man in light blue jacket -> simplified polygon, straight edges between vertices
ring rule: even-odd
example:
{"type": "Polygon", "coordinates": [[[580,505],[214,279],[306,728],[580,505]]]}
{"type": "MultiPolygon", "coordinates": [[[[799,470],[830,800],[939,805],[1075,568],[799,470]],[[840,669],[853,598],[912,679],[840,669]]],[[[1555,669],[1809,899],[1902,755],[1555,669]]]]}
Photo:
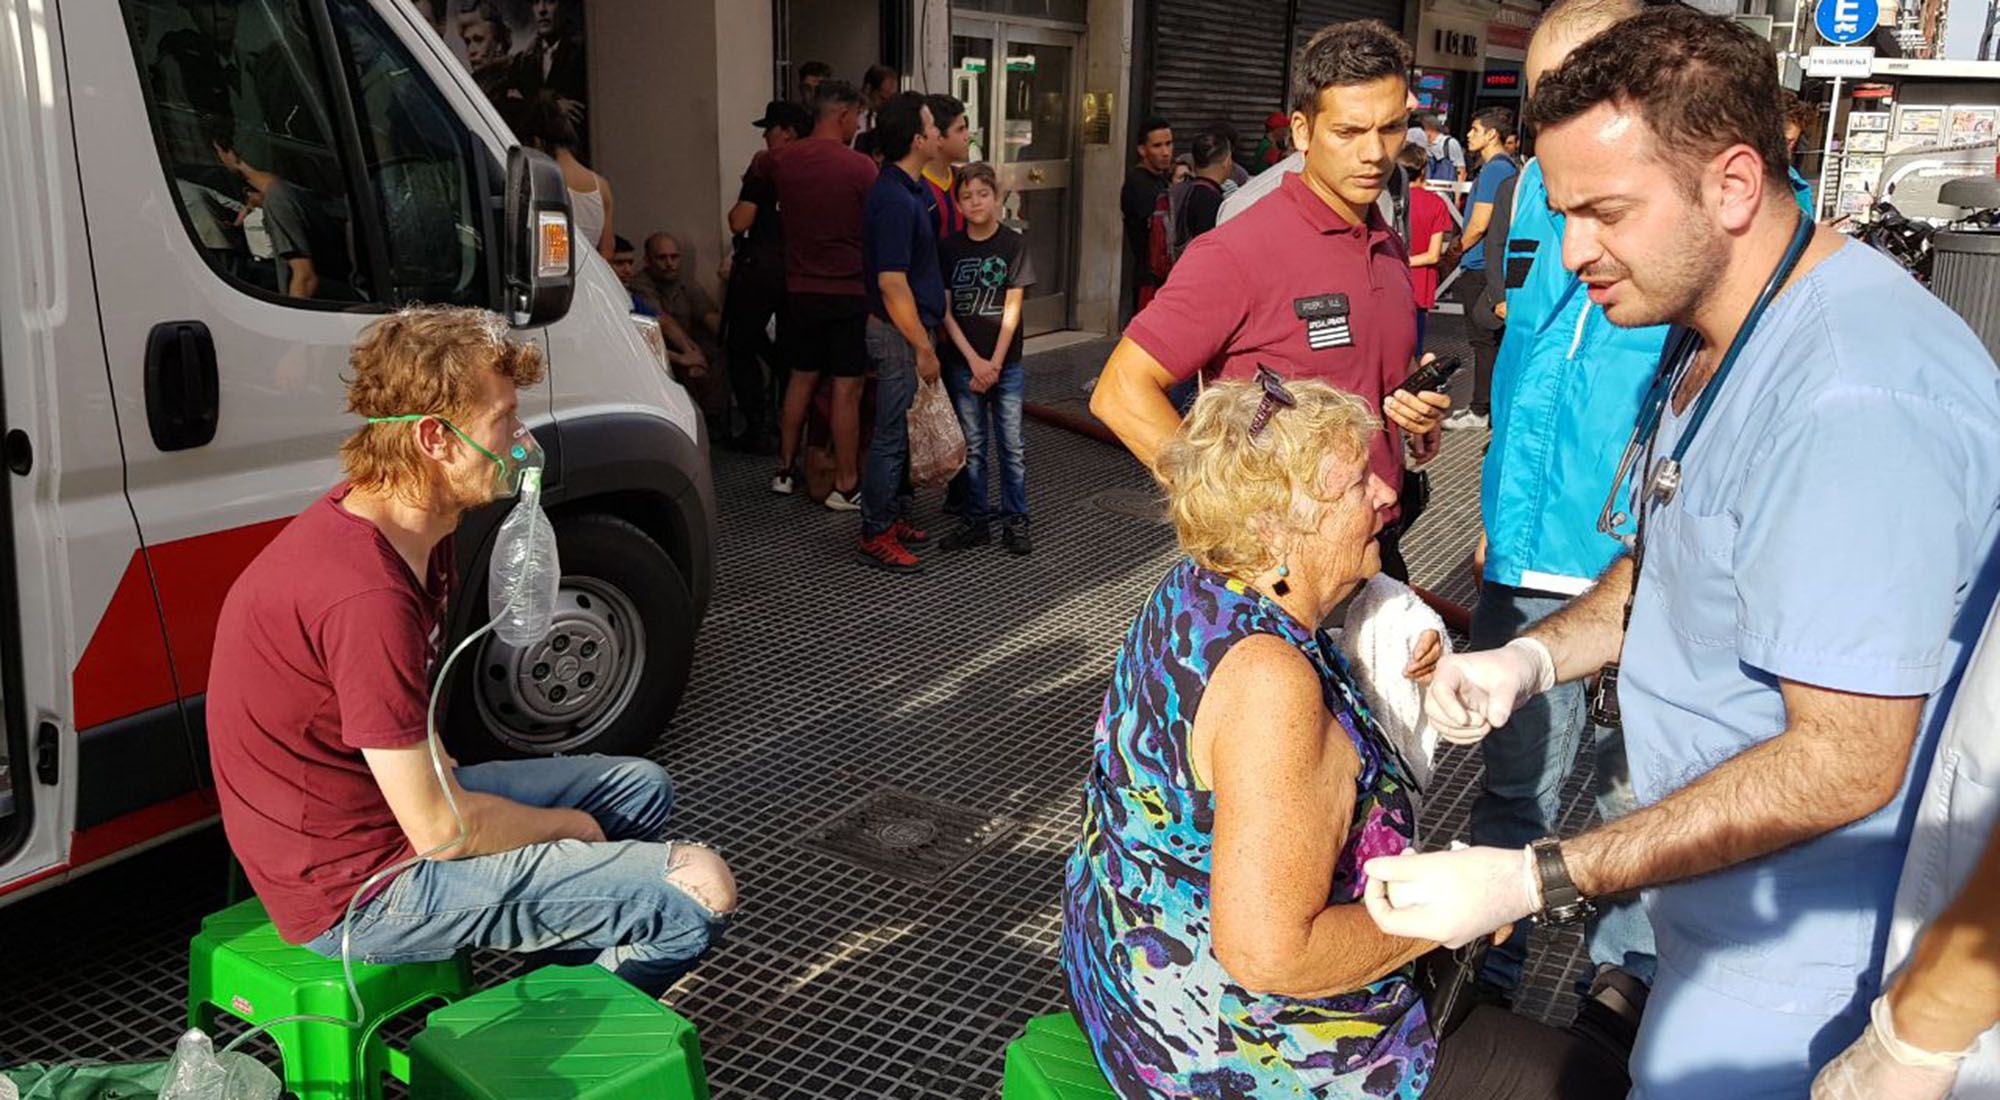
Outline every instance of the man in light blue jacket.
{"type": "MultiPolygon", "coordinates": [[[[1531,160],[1519,177],[1506,249],[1504,280],[1506,328],[1493,379],[1492,439],[1482,472],[1483,562],[1481,596],[1472,621],[1472,648],[1496,648],[1553,612],[1589,585],[1623,549],[1617,538],[1600,532],[1596,523],[1666,340],[1665,326],[1627,330],[1611,324],[1562,261],[1563,218],[1550,212],[1540,164],[1531,160]]],[[[1621,732],[1589,721],[1583,684],[1565,684],[1525,705],[1484,741],[1485,783],[1472,808],[1472,837],[1477,844],[1518,846],[1558,832],[1561,789],[1586,743],[1596,747],[1598,811],[1606,820],[1634,806],[1621,732]]],[[[1642,9],[1639,0],[1568,0],[1549,7],[1532,41],[1527,64],[1530,87],[1583,42],[1642,9]]],[[[1636,896],[1603,906],[1587,932],[1593,972],[1579,977],[1587,985],[1598,966],[1611,965],[1650,985],[1654,967],[1652,934],[1636,896]]],[[[1489,954],[1482,979],[1504,993],[1519,986],[1527,939],[1525,927],[1489,954]]]]}

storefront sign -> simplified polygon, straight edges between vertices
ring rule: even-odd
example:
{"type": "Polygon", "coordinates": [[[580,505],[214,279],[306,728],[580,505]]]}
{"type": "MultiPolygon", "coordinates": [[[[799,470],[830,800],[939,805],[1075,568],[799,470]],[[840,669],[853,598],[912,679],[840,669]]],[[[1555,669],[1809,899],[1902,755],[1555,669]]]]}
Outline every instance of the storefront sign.
{"type": "Polygon", "coordinates": [[[1422,18],[1416,44],[1415,63],[1420,68],[1445,69],[1476,72],[1481,69],[1485,52],[1486,23],[1477,19],[1454,16],[1439,16],[1426,13],[1422,18]]]}
{"type": "Polygon", "coordinates": [[[1109,90],[1085,91],[1083,98],[1082,110],[1081,141],[1087,145],[1108,145],[1111,141],[1111,130],[1115,109],[1115,93],[1109,90]]]}
{"type": "Polygon", "coordinates": [[[1522,82],[1522,74],[1517,70],[1489,71],[1482,74],[1482,91],[1500,93],[1518,93],[1522,82]]]}
{"type": "Polygon", "coordinates": [[[1807,76],[1819,78],[1864,79],[1871,74],[1875,52],[1872,47],[1820,47],[1811,48],[1806,62],[1805,71],[1807,76]]]}

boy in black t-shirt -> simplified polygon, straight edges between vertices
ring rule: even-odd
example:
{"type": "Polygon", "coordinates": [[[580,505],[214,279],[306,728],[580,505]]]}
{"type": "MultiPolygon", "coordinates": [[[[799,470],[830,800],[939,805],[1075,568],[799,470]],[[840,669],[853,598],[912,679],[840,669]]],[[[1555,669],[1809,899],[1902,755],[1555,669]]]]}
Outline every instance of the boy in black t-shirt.
{"type": "Polygon", "coordinates": [[[1030,553],[1022,423],[1024,384],[1019,333],[1025,290],[1036,281],[1022,235],[998,222],[1001,193],[993,168],[984,163],[968,165],[959,174],[957,197],[966,228],[940,244],[941,268],[950,305],[944,325],[950,341],[940,348],[944,380],[954,402],[967,443],[968,498],[961,525],[939,543],[944,550],[959,550],[990,542],[987,447],[989,437],[998,443],[1001,477],[1000,539],[1013,554],[1030,553]]]}

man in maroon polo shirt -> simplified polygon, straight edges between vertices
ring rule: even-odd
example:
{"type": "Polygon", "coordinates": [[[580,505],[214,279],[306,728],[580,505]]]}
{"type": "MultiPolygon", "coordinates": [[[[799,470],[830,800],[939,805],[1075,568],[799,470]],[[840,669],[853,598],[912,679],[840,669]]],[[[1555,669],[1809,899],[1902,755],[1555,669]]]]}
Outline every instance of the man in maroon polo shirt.
{"type": "MultiPolygon", "coordinates": [[[[1434,456],[1447,397],[1395,389],[1415,366],[1415,306],[1405,247],[1374,207],[1407,134],[1409,47],[1379,21],[1357,21],[1328,26],[1302,49],[1293,88],[1293,142],[1304,151],[1304,170],[1285,177],[1275,194],[1192,243],[1152,303],[1133,319],[1098,380],[1090,407],[1140,460],[1152,466],[1158,447],[1178,429],[1181,420],[1167,394],[1178,383],[1197,374],[1247,380],[1261,363],[1288,377],[1314,377],[1354,393],[1384,411],[1384,426],[1371,445],[1371,471],[1401,495],[1406,432],[1418,463],[1434,456]]],[[[1407,578],[1399,547],[1398,509],[1391,510],[1381,537],[1384,572],[1407,578]]]]}
{"type": "Polygon", "coordinates": [[[859,413],[868,361],[865,340],[867,314],[861,244],[864,204],[879,172],[872,159],[848,147],[859,123],[861,96],[850,84],[825,80],[816,90],[814,128],[808,136],[772,151],[757,162],[774,188],[783,226],[787,300],[780,326],[781,351],[791,375],[782,406],[778,469],[769,486],[775,494],[794,492],[801,435],[822,374],[832,379],[831,432],[836,467],[834,489],[823,501],[833,511],[859,510],[859,413]]]}

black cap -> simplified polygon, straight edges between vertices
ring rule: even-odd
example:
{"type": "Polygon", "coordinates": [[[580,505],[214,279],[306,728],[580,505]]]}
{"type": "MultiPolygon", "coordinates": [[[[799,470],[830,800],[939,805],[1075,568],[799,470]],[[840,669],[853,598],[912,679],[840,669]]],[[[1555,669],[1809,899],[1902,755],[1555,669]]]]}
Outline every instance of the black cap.
{"type": "Polygon", "coordinates": [[[812,129],[812,118],[805,108],[788,100],[772,100],[767,105],[762,117],[754,121],[751,125],[764,129],[782,126],[802,136],[812,129]]]}

